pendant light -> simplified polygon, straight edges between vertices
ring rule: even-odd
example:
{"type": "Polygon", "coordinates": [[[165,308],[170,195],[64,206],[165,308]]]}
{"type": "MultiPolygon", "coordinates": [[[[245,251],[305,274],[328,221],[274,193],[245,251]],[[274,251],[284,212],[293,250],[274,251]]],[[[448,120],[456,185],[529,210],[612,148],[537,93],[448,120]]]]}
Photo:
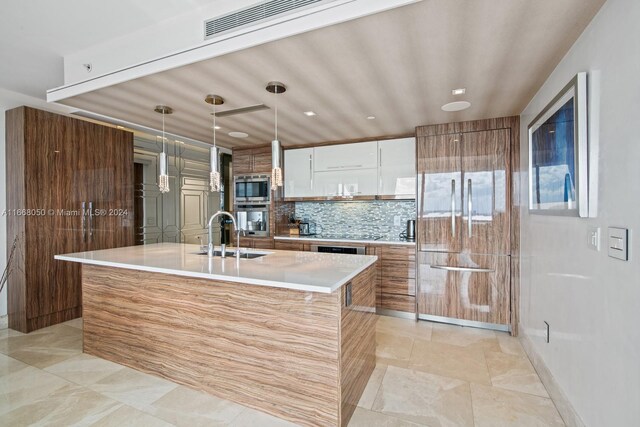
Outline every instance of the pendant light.
{"type": "Polygon", "coordinates": [[[172,108],[164,105],[157,105],[154,110],[156,112],[162,115],[162,151],[159,156],[159,180],[158,178],[159,191],[164,194],[170,191],[169,185],[168,166],[168,158],[166,152],[165,123],[165,115],[172,114],[173,112],[172,108]]]}
{"type": "MultiPolygon", "coordinates": [[[[275,138],[272,142],[272,168],[271,189],[276,191],[278,187],[283,187],[282,166],[282,156],[281,143],[278,138],[278,111],[277,98],[276,96],[275,105],[275,138]]],[[[285,92],[286,88],[284,84],[276,81],[272,81],[267,84],[266,89],[269,92],[277,95],[285,92]]]]}
{"type": "Polygon", "coordinates": [[[216,115],[215,106],[224,104],[224,99],[217,95],[210,94],[205,97],[205,102],[212,105],[213,110],[212,114],[213,118],[213,145],[210,149],[210,192],[217,192],[221,191],[221,179],[219,163],[219,151],[216,144],[216,115]]]}

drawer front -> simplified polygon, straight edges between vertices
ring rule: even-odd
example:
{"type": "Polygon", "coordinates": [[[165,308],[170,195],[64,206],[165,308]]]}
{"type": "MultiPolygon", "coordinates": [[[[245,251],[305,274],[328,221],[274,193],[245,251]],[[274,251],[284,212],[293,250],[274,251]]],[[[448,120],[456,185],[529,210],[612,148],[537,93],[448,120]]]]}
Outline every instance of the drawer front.
{"type": "Polygon", "coordinates": [[[391,262],[383,259],[381,262],[381,273],[382,277],[394,278],[411,279],[415,279],[416,273],[415,262],[403,261],[395,261],[391,262]]]}
{"type": "Polygon", "coordinates": [[[304,249],[304,245],[303,243],[295,242],[279,241],[275,241],[275,249],[283,250],[298,251],[303,251],[304,249]]]}
{"type": "Polygon", "coordinates": [[[275,245],[274,244],[274,239],[270,238],[254,238],[253,241],[253,248],[258,249],[274,249],[275,245]]]}
{"type": "Polygon", "coordinates": [[[415,296],[415,279],[407,279],[389,278],[381,277],[381,293],[414,296],[415,296]]]}
{"type": "Polygon", "coordinates": [[[381,293],[381,303],[380,307],[383,309],[415,313],[415,297],[411,296],[397,295],[381,293]]]}
{"type": "Polygon", "coordinates": [[[381,246],[381,257],[383,260],[396,261],[415,261],[415,247],[389,246],[381,246]]]}

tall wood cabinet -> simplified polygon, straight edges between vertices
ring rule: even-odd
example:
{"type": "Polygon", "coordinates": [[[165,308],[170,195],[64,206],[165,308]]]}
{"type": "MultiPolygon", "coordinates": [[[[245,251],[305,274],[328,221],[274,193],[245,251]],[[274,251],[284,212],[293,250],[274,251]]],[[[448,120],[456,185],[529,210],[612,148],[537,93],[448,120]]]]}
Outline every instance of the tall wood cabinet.
{"type": "Polygon", "coordinates": [[[512,150],[519,142],[514,137],[514,129],[518,123],[517,118],[500,119],[418,128],[417,153],[419,195],[418,200],[418,317],[429,320],[460,322],[508,330],[512,325],[512,309],[511,256],[514,233],[512,226],[513,189],[512,176],[512,150]]]}
{"type": "Polygon", "coordinates": [[[133,137],[132,133],[27,107],[20,107],[6,112],[7,243],[9,248],[17,238],[17,250],[8,284],[8,303],[9,327],[22,332],[27,332],[81,316],[81,269],[77,264],[54,260],[55,254],[112,248],[134,244],[133,137]]]}

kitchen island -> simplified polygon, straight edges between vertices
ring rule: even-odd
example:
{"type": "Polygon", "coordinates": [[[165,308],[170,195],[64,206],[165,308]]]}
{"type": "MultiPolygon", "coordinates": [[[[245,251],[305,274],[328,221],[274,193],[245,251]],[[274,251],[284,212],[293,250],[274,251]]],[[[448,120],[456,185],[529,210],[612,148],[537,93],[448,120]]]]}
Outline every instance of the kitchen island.
{"type": "Polygon", "coordinates": [[[271,251],[255,259],[213,258],[200,254],[198,245],[165,243],[55,256],[59,260],[83,263],[82,293],[84,326],[84,352],[177,382],[257,409],[301,425],[347,425],[375,365],[375,308],[374,257],[285,251],[271,251]]]}

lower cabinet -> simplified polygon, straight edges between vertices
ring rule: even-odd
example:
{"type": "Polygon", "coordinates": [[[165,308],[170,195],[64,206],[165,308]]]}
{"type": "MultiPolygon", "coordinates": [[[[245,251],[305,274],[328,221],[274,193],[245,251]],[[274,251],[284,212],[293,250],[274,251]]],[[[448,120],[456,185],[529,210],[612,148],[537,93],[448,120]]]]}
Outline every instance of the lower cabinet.
{"type": "MultiPolygon", "coordinates": [[[[416,255],[414,246],[395,245],[366,245],[366,255],[373,255],[379,257],[375,267],[376,295],[376,308],[383,310],[387,310],[416,313],[416,255]]],[[[316,244],[347,246],[362,246],[362,244],[351,244],[342,242],[310,241],[301,242],[285,240],[275,240],[275,249],[298,251],[309,251],[311,245],[316,244]]],[[[243,245],[245,240],[241,238],[243,245]]]]}
{"type": "Polygon", "coordinates": [[[266,237],[262,238],[252,238],[240,237],[240,247],[244,248],[261,249],[275,249],[274,239],[266,237]]]}
{"type": "Polygon", "coordinates": [[[500,325],[510,325],[510,256],[419,252],[419,264],[420,292],[418,296],[419,314],[460,319],[500,325]]]}
{"type": "Polygon", "coordinates": [[[298,251],[305,251],[305,244],[304,244],[300,242],[282,241],[275,241],[275,249],[281,250],[298,251]]]}
{"type": "Polygon", "coordinates": [[[409,246],[399,246],[385,245],[377,247],[378,262],[378,266],[380,278],[380,296],[378,308],[382,309],[415,313],[416,266],[415,261],[415,247],[409,246]]]}

